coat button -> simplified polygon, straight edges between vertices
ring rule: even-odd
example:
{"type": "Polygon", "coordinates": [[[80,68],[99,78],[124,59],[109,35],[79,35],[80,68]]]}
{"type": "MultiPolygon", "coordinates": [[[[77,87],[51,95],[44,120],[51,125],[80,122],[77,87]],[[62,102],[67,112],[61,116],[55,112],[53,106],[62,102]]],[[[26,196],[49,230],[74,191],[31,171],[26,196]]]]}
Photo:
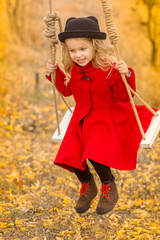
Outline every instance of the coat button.
{"type": "Polygon", "coordinates": [[[85,80],[89,81],[90,79],[90,77],[85,77],[84,76],[85,80]]]}

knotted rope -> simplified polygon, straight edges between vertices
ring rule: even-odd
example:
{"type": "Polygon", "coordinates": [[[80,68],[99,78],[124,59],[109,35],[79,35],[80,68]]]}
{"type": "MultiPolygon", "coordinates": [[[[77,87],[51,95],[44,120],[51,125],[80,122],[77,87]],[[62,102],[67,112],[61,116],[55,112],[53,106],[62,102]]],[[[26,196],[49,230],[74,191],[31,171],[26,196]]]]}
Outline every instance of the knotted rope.
{"type": "Polygon", "coordinates": [[[106,25],[107,27],[107,31],[111,44],[113,45],[117,44],[117,43],[120,38],[118,34],[118,33],[115,22],[114,23],[113,15],[113,11],[112,7],[109,3],[109,1],[102,0],[102,5],[104,13],[106,25]]]}
{"type": "MultiPolygon", "coordinates": [[[[58,12],[54,12],[52,15],[52,0],[49,0],[49,12],[47,16],[47,17],[44,18],[44,21],[46,25],[46,29],[43,31],[44,35],[48,38],[49,42],[50,51],[50,55],[52,62],[56,63],[56,44],[58,44],[58,39],[56,33],[56,20],[58,23],[59,27],[59,31],[62,32],[62,25],[60,17],[58,12]]],[[[55,72],[51,74],[51,78],[52,82],[53,93],[55,108],[56,117],[57,123],[58,135],[60,135],[60,131],[58,111],[56,93],[56,86],[55,84],[56,74],[55,72]]],[[[64,98],[61,93],[59,93],[62,99],[70,111],[71,113],[72,111],[70,107],[64,98]]]]}
{"type": "MultiPolygon", "coordinates": [[[[109,0],[101,0],[104,14],[105,16],[105,20],[107,28],[108,35],[111,43],[114,47],[115,52],[118,62],[120,59],[120,57],[117,45],[117,43],[120,38],[117,32],[116,24],[115,23],[113,17],[113,10],[109,0]]],[[[135,116],[143,139],[144,140],[146,139],[141,123],[132,97],[131,92],[141,101],[142,101],[145,106],[156,116],[158,115],[140,96],[131,88],[126,79],[124,75],[125,74],[121,74],[122,79],[125,85],[128,95],[130,99],[135,116]]]]}

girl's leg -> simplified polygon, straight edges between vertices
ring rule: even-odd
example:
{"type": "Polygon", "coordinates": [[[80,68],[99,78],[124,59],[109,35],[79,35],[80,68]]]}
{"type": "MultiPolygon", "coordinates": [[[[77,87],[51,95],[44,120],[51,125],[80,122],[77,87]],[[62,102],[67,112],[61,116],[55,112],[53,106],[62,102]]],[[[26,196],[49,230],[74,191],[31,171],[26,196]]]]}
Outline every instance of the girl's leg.
{"type": "Polygon", "coordinates": [[[91,160],[90,160],[95,170],[99,176],[101,181],[102,181],[102,185],[101,190],[100,199],[97,206],[96,210],[98,214],[104,214],[109,212],[113,209],[115,205],[118,200],[118,194],[115,182],[115,179],[111,172],[111,168],[98,163],[91,160]]]}
{"type": "Polygon", "coordinates": [[[75,208],[78,213],[82,213],[87,211],[90,207],[92,199],[97,195],[97,189],[93,176],[90,172],[88,165],[86,165],[86,167],[85,171],[80,170],[75,168],[72,168],[74,172],[78,178],[82,185],[80,191],[80,196],[78,200],[75,208]]]}
{"type": "Polygon", "coordinates": [[[110,167],[103,165],[94,161],[89,159],[89,160],[93,166],[99,177],[102,183],[103,183],[107,182],[106,183],[112,180],[113,178],[113,177],[110,167]]]}
{"type": "Polygon", "coordinates": [[[86,163],[86,169],[83,171],[79,169],[75,168],[72,167],[73,170],[77,177],[81,183],[88,182],[89,182],[90,178],[91,180],[92,174],[91,174],[88,166],[86,163]]]}

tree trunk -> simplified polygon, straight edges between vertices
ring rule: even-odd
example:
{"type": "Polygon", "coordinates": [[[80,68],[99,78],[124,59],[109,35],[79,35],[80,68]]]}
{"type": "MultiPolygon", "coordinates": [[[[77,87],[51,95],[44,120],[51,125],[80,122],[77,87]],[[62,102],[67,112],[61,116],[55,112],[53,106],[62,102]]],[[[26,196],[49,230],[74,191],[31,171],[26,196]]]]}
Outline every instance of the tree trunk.
{"type": "Polygon", "coordinates": [[[152,21],[152,12],[151,14],[153,6],[152,4],[152,6],[148,6],[148,20],[147,24],[148,32],[148,36],[152,46],[151,61],[152,65],[155,65],[156,64],[157,56],[156,40],[154,37],[154,33],[153,35],[151,27],[152,21]]]}
{"type": "Polygon", "coordinates": [[[152,58],[151,59],[152,65],[156,65],[157,55],[157,50],[155,41],[152,41],[152,58]]]}
{"type": "Polygon", "coordinates": [[[15,3],[15,5],[13,9],[13,13],[14,23],[17,34],[22,42],[24,42],[23,35],[21,33],[18,23],[18,14],[19,0],[16,0],[15,3]]]}

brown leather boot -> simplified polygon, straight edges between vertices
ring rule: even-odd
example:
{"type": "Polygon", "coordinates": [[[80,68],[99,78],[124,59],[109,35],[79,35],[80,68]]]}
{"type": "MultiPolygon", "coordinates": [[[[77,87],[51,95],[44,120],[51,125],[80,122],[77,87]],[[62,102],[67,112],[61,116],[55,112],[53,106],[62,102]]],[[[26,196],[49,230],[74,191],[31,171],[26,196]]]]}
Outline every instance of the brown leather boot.
{"type": "Polygon", "coordinates": [[[104,214],[109,212],[113,209],[115,205],[118,200],[118,194],[117,189],[115,183],[115,179],[113,176],[113,180],[107,184],[103,184],[101,189],[100,198],[100,199],[97,206],[96,210],[98,214],[104,214]]]}
{"type": "Polygon", "coordinates": [[[87,211],[90,207],[91,202],[93,198],[97,195],[97,189],[93,176],[93,174],[91,178],[88,183],[82,183],[82,186],[80,190],[80,196],[78,200],[75,208],[78,213],[82,213],[87,211]]]}

